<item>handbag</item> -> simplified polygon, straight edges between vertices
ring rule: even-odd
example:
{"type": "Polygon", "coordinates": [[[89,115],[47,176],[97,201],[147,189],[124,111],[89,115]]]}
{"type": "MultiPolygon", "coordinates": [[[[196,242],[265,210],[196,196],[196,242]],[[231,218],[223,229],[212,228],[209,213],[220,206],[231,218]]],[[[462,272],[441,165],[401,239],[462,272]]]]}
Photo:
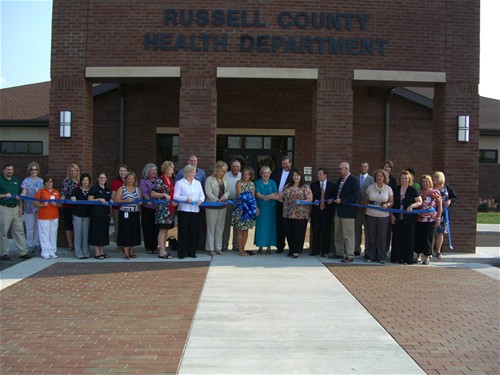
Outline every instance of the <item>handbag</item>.
{"type": "Polygon", "coordinates": [[[176,238],[172,236],[171,236],[167,238],[168,243],[171,250],[177,250],[178,246],[178,242],[176,238]]]}

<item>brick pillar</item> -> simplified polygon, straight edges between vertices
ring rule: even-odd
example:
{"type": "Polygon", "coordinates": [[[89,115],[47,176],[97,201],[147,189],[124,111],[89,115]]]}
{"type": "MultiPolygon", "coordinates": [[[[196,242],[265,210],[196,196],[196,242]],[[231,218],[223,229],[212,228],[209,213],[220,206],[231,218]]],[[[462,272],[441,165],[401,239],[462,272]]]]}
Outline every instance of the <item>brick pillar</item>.
{"type": "MultiPolygon", "coordinates": [[[[321,167],[326,168],[329,174],[328,178],[333,181],[337,180],[339,176],[337,172],[338,164],[343,161],[348,161],[351,165],[352,170],[353,120],[353,98],[352,81],[327,79],[319,79],[316,84],[315,90],[313,94],[313,114],[311,159],[313,160],[313,181],[316,177],[315,169],[321,167]]],[[[331,242],[331,251],[335,252],[334,238],[332,234],[331,242]]],[[[333,220],[332,222],[332,232],[333,234],[333,220]]]]}
{"type": "Polygon", "coordinates": [[[185,166],[189,156],[193,154],[197,155],[199,161],[197,165],[206,171],[207,175],[211,174],[215,163],[216,151],[217,104],[217,95],[215,78],[181,78],[180,98],[179,131],[180,135],[179,144],[180,144],[179,167],[185,166]]]}
{"type": "Polygon", "coordinates": [[[82,171],[92,173],[92,145],[93,123],[93,108],[92,85],[84,78],[87,54],[86,47],[88,31],[88,23],[86,17],[79,17],[74,15],[87,15],[88,3],[77,0],[53,0],[51,63],[51,82],[49,132],[49,171],[56,179],[56,187],[58,187],[66,175],[67,166],[71,163],[77,163],[82,171]],[[59,134],[59,113],[63,110],[72,111],[72,137],[68,139],[60,139],[59,134]]]}
{"type": "MultiPolygon", "coordinates": [[[[454,189],[458,197],[458,201],[452,209],[452,220],[451,231],[454,251],[475,253],[476,239],[476,227],[479,172],[478,152],[479,132],[479,98],[478,94],[479,66],[479,1],[465,2],[458,0],[451,0],[446,3],[446,49],[445,69],[446,73],[446,84],[438,85],[435,90],[434,106],[433,157],[433,169],[443,171],[446,177],[446,183],[454,189]],[[457,143],[457,116],[463,114],[470,115],[470,143],[457,143]]],[[[445,235],[444,251],[448,248],[447,237],[445,235]]]]}
{"type": "MultiPolygon", "coordinates": [[[[66,176],[67,167],[71,163],[76,163],[82,172],[89,172],[95,180],[92,169],[93,147],[93,107],[92,84],[84,78],[87,54],[87,48],[88,23],[86,18],[77,15],[87,15],[88,2],[76,0],[53,0],[51,64],[51,86],[49,114],[49,145],[48,172],[55,178],[55,187],[59,189],[63,180],[66,176]],[[64,139],[59,137],[59,113],[63,110],[72,111],[72,138],[64,139]]],[[[60,247],[68,246],[64,232],[64,223],[61,216],[59,223],[58,243],[60,247]]],[[[107,150],[101,150],[104,154],[107,150]]]]}
{"type": "MultiPolygon", "coordinates": [[[[451,231],[454,250],[460,252],[475,252],[476,240],[476,224],[479,172],[478,163],[479,117],[479,97],[477,93],[477,84],[447,83],[436,88],[434,102],[433,161],[433,170],[440,170],[445,174],[446,184],[454,189],[458,197],[458,202],[453,205],[451,212],[452,220],[451,231]],[[470,114],[470,143],[457,143],[457,117],[461,114],[470,114]]],[[[448,251],[448,240],[446,235],[443,251],[448,251]]]]}
{"type": "Polygon", "coordinates": [[[344,161],[351,163],[352,159],[353,131],[353,97],[352,82],[347,80],[320,79],[317,82],[313,96],[313,118],[312,141],[313,146],[311,150],[314,168],[325,167],[329,173],[329,179],[336,180],[338,177],[336,171],[339,162],[344,161]]]}
{"type": "Polygon", "coordinates": [[[56,186],[60,186],[61,181],[66,177],[67,166],[71,163],[76,163],[80,168],[81,172],[90,172],[95,182],[92,172],[93,142],[93,106],[92,85],[88,81],[81,77],[78,78],[58,78],[52,79],[52,84],[50,100],[49,141],[49,173],[53,174],[56,178],[56,186]],[[59,138],[59,112],[62,110],[68,110],[72,112],[72,138],[59,138]]]}

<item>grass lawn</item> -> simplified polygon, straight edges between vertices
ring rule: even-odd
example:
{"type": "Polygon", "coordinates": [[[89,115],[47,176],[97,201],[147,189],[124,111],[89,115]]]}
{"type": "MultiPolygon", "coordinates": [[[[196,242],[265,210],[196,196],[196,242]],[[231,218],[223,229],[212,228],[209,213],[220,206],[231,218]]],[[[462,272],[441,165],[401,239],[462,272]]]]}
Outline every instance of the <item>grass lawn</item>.
{"type": "Polygon", "coordinates": [[[478,212],[477,217],[477,223],[480,224],[500,224],[500,212],[478,212]]]}

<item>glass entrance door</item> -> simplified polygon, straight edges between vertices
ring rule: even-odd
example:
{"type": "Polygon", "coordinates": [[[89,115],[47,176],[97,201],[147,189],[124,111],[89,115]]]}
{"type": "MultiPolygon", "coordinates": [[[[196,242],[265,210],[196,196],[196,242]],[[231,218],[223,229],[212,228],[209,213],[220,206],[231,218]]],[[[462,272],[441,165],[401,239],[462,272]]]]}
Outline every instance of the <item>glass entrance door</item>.
{"type": "Polygon", "coordinates": [[[269,166],[273,171],[276,166],[280,166],[282,154],[281,150],[259,150],[237,149],[227,149],[224,153],[224,161],[229,165],[232,160],[239,159],[242,165],[242,169],[247,166],[252,167],[255,171],[257,179],[259,175],[259,171],[262,166],[269,166]]]}

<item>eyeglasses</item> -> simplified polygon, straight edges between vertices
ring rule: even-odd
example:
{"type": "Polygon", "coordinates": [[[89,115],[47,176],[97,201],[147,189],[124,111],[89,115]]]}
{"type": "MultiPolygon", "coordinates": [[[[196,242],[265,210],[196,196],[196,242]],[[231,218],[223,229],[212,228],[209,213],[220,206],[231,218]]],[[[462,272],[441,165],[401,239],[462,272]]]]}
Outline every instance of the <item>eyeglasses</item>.
{"type": "Polygon", "coordinates": [[[37,168],[31,168],[31,171],[36,171],[39,169],[37,168]]]}

